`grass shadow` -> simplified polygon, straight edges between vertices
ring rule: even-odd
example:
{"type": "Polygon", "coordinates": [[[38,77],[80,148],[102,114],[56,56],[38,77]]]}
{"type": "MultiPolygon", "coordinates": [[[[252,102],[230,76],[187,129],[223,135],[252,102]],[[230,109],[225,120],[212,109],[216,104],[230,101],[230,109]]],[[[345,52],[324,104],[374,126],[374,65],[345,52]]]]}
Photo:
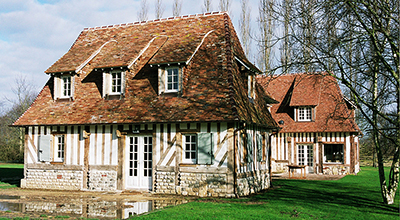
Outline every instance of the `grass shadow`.
{"type": "Polygon", "coordinates": [[[0,167],[0,182],[7,183],[11,185],[16,185],[14,186],[20,187],[20,182],[22,178],[23,180],[24,175],[23,174],[24,169],[22,168],[4,168],[0,167]]]}

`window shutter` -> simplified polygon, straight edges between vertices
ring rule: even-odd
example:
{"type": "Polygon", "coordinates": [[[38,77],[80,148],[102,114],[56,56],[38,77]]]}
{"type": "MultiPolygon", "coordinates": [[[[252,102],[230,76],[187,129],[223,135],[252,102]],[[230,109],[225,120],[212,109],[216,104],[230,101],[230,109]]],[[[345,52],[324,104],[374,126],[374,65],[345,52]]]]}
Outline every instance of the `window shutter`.
{"type": "Polygon", "coordinates": [[[160,94],[164,92],[165,90],[165,70],[160,68],[158,70],[159,85],[159,89],[158,94],[160,94]]]}
{"type": "Polygon", "coordinates": [[[198,164],[212,164],[213,155],[212,148],[212,133],[198,133],[198,164]]]}
{"type": "Polygon", "coordinates": [[[257,135],[257,160],[258,162],[262,161],[262,147],[263,149],[262,142],[262,135],[258,134],[257,135]]]}
{"type": "Polygon", "coordinates": [[[121,94],[124,94],[125,92],[125,71],[122,71],[121,74],[121,94]]]}
{"type": "Polygon", "coordinates": [[[73,101],[74,93],[74,85],[75,77],[73,76],[71,76],[71,97],[73,101]]]}
{"type": "Polygon", "coordinates": [[[61,93],[60,95],[61,91],[61,81],[60,77],[56,76],[54,76],[54,100],[56,100],[60,97],[61,93]]]}
{"type": "Polygon", "coordinates": [[[110,91],[110,74],[106,72],[103,72],[103,90],[102,88],[103,92],[103,98],[107,96],[108,93],[109,95],[110,91]]]}
{"type": "Polygon", "coordinates": [[[247,134],[247,161],[248,163],[253,162],[253,135],[251,134],[247,134]]]}
{"type": "Polygon", "coordinates": [[[50,161],[50,157],[51,141],[51,135],[40,135],[39,138],[38,155],[39,161],[41,161],[45,162],[50,161]]]}

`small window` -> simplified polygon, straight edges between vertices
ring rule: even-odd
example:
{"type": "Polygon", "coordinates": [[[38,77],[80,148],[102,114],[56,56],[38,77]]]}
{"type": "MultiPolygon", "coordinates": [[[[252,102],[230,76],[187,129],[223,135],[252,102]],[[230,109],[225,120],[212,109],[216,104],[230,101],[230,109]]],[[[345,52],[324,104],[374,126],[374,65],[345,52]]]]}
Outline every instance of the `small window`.
{"type": "Polygon", "coordinates": [[[116,72],[112,72],[111,75],[112,79],[111,89],[111,93],[116,93],[120,94],[122,90],[122,72],[118,72],[120,71],[116,72]]]}
{"type": "Polygon", "coordinates": [[[64,75],[59,75],[54,77],[54,98],[55,100],[60,99],[69,99],[73,97],[73,76],[66,74],[62,74],[64,75]]]}
{"type": "Polygon", "coordinates": [[[188,163],[196,163],[197,161],[197,135],[193,134],[188,134],[190,135],[184,135],[184,149],[183,158],[183,162],[188,163]]]}
{"type": "Polygon", "coordinates": [[[344,151],[343,144],[324,144],[324,162],[329,163],[339,163],[343,164],[344,162],[344,156],[343,158],[344,151]]]}
{"type": "Polygon", "coordinates": [[[64,162],[64,158],[65,142],[65,136],[63,135],[57,135],[53,138],[55,139],[54,148],[54,162],[64,162]]]}
{"type": "Polygon", "coordinates": [[[71,76],[64,76],[60,77],[62,78],[62,96],[65,97],[71,97],[71,76]]]}
{"type": "Polygon", "coordinates": [[[125,72],[121,70],[111,70],[113,71],[103,73],[103,97],[105,97],[115,95],[122,95],[124,92],[124,84],[125,72]]]}
{"type": "Polygon", "coordinates": [[[253,75],[248,75],[248,96],[249,98],[254,100],[255,98],[255,76],[253,75]]]}
{"type": "Polygon", "coordinates": [[[179,68],[176,67],[166,68],[166,87],[165,91],[168,92],[178,92],[179,90],[179,68]]]}
{"type": "Polygon", "coordinates": [[[183,163],[194,164],[212,164],[213,159],[212,144],[212,134],[210,133],[200,133],[196,134],[189,134],[183,135],[183,150],[182,161],[183,163]]]}
{"type": "Polygon", "coordinates": [[[308,107],[302,107],[298,108],[298,121],[312,121],[312,108],[308,107]]]}

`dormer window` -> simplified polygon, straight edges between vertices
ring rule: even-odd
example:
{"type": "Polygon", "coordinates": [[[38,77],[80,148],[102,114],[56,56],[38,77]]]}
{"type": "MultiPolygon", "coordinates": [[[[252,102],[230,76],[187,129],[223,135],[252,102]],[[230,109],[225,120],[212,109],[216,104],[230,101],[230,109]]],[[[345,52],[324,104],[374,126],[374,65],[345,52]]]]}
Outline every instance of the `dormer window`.
{"type": "Polygon", "coordinates": [[[312,121],[312,108],[310,107],[299,107],[297,110],[297,117],[298,121],[312,121]]]}
{"type": "Polygon", "coordinates": [[[176,67],[166,68],[167,75],[166,73],[166,88],[165,92],[178,92],[179,90],[179,68],[176,67]]]}
{"type": "Polygon", "coordinates": [[[181,91],[181,87],[182,87],[181,83],[182,79],[182,68],[181,68],[177,66],[170,66],[172,67],[160,68],[159,71],[159,94],[166,93],[176,93],[181,91]]]}
{"type": "Polygon", "coordinates": [[[111,89],[111,93],[114,94],[120,94],[122,90],[122,72],[118,71],[115,71],[111,73],[112,80],[111,89]]]}
{"type": "Polygon", "coordinates": [[[54,96],[55,100],[62,99],[71,99],[73,96],[73,76],[72,76],[68,74],[61,74],[63,75],[55,76],[54,79],[54,96]]]}
{"type": "Polygon", "coordinates": [[[125,72],[121,70],[111,70],[111,71],[103,73],[103,97],[114,96],[118,96],[123,95],[124,91],[125,72]]]}

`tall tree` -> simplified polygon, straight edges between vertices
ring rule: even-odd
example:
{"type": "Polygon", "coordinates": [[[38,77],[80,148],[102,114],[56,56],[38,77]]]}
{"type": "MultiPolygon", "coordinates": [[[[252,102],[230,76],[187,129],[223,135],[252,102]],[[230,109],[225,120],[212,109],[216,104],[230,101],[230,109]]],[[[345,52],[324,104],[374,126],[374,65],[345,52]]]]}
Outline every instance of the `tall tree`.
{"type": "Polygon", "coordinates": [[[144,21],[148,20],[148,9],[147,0],[143,0],[141,1],[141,5],[140,9],[137,14],[137,17],[139,21],[144,21]]]}
{"type": "Polygon", "coordinates": [[[400,59],[399,45],[400,34],[399,7],[398,0],[331,0],[323,1],[309,0],[307,4],[304,0],[299,0],[298,12],[309,12],[304,16],[298,15],[299,19],[293,20],[293,25],[301,28],[293,34],[293,38],[302,50],[301,55],[294,57],[298,67],[307,70],[330,71],[349,92],[355,105],[371,129],[377,154],[380,185],[383,201],[388,204],[392,204],[399,184],[400,108],[400,59]],[[392,143],[393,151],[388,179],[385,176],[383,156],[384,147],[381,145],[384,141],[392,143]],[[330,19],[330,26],[335,28],[335,33],[331,36],[327,36],[326,27],[326,22],[316,22],[330,19]],[[327,1],[329,1],[329,9],[332,13],[326,14],[327,8],[327,1]]]}
{"type": "Polygon", "coordinates": [[[259,14],[258,21],[260,32],[259,47],[261,52],[259,58],[259,66],[265,73],[270,73],[271,67],[271,62],[272,58],[271,58],[273,42],[272,42],[274,27],[274,0],[259,0],[259,14]]]}
{"type": "Polygon", "coordinates": [[[173,6],[173,16],[175,16],[175,17],[180,15],[181,14],[182,2],[181,0],[175,0],[173,6]]]}
{"type": "Polygon", "coordinates": [[[241,4],[242,8],[240,17],[239,21],[239,25],[241,41],[244,51],[247,57],[249,57],[250,52],[251,38],[251,19],[250,14],[251,10],[247,0],[241,0],[241,4]]]}
{"type": "Polygon", "coordinates": [[[203,8],[203,13],[207,12],[211,12],[212,10],[212,4],[211,0],[203,0],[203,5],[202,10],[203,8]]]}
{"type": "Polygon", "coordinates": [[[162,3],[162,0],[156,0],[155,3],[155,11],[156,19],[158,19],[162,18],[164,11],[164,7],[162,3]]]}
{"type": "Polygon", "coordinates": [[[219,3],[219,10],[222,11],[226,11],[228,12],[230,8],[231,1],[229,0],[220,0],[219,3]]]}
{"type": "Polygon", "coordinates": [[[292,20],[292,1],[294,0],[286,0],[281,2],[282,3],[281,8],[280,6],[283,19],[283,25],[284,29],[282,46],[281,55],[282,73],[287,75],[290,71],[291,51],[292,51],[290,39],[291,31],[290,21],[292,20]]]}

